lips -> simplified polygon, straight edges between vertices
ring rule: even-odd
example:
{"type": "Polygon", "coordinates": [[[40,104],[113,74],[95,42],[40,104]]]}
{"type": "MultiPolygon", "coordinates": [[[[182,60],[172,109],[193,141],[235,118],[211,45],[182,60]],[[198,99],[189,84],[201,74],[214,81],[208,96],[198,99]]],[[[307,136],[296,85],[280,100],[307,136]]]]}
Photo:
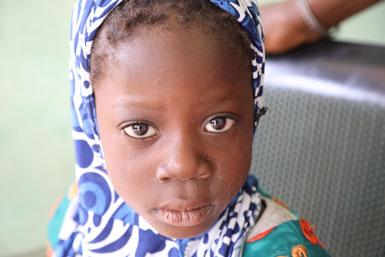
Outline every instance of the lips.
{"type": "Polygon", "coordinates": [[[204,222],[212,213],[214,211],[214,207],[212,204],[202,203],[189,203],[183,202],[179,203],[175,201],[174,203],[166,205],[156,209],[156,212],[158,219],[165,223],[175,226],[183,227],[194,226],[204,222]]]}

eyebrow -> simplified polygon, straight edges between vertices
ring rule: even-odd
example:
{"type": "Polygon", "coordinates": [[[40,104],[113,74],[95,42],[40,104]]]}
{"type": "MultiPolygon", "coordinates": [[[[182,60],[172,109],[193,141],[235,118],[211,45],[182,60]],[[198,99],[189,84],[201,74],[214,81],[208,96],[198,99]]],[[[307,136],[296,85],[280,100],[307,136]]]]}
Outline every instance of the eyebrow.
{"type": "MultiPolygon", "coordinates": [[[[111,107],[115,109],[118,108],[124,108],[131,107],[140,109],[146,109],[161,110],[163,109],[163,105],[161,99],[155,103],[151,103],[144,100],[139,100],[129,98],[131,97],[126,97],[120,99],[113,103],[111,107]]],[[[235,100],[241,101],[242,99],[239,93],[232,94],[228,93],[225,94],[214,94],[210,95],[203,101],[204,97],[201,98],[202,100],[198,102],[199,107],[200,106],[206,106],[204,107],[214,104],[221,104],[228,101],[235,100]],[[214,103],[213,99],[216,99],[214,103]]]]}
{"type": "Polygon", "coordinates": [[[119,100],[113,103],[111,107],[115,109],[116,108],[120,108],[124,107],[125,108],[129,107],[147,109],[152,109],[157,110],[162,109],[162,104],[156,103],[157,104],[147,102],[145,101],[141,101],[129,99],[122,98],[124,99],[119,99],[119,100]]]}
{"type": "Polygon", "coordinates": [[[241,100],[241,98],[240,94],[236,93],[237,94],[231,94],[229,93],[222,96],[218,96],[220,97],[218,101],[218,102],[222,102],[230,100],[235,100],[233,99],[240,100],[241,100]]]}
{"type": "MultiPolygon", "coordinates": [[[[241,101],[242,99],[240,95],[240,94],[237,93],[233,94],[228,93],[224,94],[220,94],[214,95],[209,96],[209,99],[213,99],[218,98],[215,100],[215,104],[220,104],[224,102],[235,100],[241,101]]],[[[210,103],[209,101],[205,101],[205,102],[210,103]]]]}

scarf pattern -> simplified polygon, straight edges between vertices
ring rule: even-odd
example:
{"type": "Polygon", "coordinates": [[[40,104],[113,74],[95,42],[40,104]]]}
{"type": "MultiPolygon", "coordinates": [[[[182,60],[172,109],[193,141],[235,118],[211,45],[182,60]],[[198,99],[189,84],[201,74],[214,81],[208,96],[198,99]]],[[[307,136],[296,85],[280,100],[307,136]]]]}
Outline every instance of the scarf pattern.
{"type": "MultiPolygon", "coordinates": [[[[261,208],[261,201],[257,181],[253,176],[249,176],[237,195],[221,215],[214,225],[205,233],[193,238],[177,240],[165,237],[159,234],[140,216],[131,209],[115,191],[106,171],[96,121],[95,102],[92,86],[90,82],[90,54],[93,41],[97,31],[106,17],[122,0],[78,0],[75,4],[73,11],[70,47],[71,51],[70,64],[70,91],[71,95],[72,135],[75,143],[76,163],[76,179],[78,187],[78,194],[71,202],[66,212],[59,235],[59,241],[54,250],[53,256],[93,256],[97,257],[108,256],[120,257],[127,256],[143,257],[147,256],[167,256],[171,257],[188,256],[204,257],[213,256],[241,256],[244,241],[247,230],[254,225],[261,208]]],[[[255,114],[262,109],[263,78],[265,61],[263,39],[258,10],[254,0],[208,0],[224,11],[232,15],[250,35],[251,47],[255,53],[255,57],[252,61],[254,104],[255,114]]]]}

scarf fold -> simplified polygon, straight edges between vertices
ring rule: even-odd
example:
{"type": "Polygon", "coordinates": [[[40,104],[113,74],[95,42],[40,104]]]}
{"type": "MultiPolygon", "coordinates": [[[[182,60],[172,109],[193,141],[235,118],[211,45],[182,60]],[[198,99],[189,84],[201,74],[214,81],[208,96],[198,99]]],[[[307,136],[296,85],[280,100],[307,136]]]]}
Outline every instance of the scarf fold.
{"type": "MultiPolygon", "coordinates": [[[[72,135],[75,143],[76,161],[76,177],[78,192],[75,198],[71,200],[62,224],[58,242],[54,249],[54,256],[112,256],[116,257],[131,256],[139,257],[152,256],[168,256],[172,257],[187,256],[203,257],[208,256],[241,256],[247,230],[252,227],[261,210],[261,202],[257,181],[254,176],[249,176],[237,195],[210,229],[197,237],[177,240],[165,237],[159,234],[141,217],[132,210],[116,192],[107,174],[97,129],[95,102],[92,86],[90,82],[90,57],[91,47],[97,31],[106,17],[122,0],[78,0],[75,4],[73,11],[70,47],[71,51],[70,66],[70,80],[72,119],[73,126],[72,135]]],[[[258,10],[254,0],[208,0],[224,11],[232,15],[250,35],[251,47],[255,53],[255,57],[252,62],[254,101],[254,110],[257,115],[262,109],[262,102],[264,65],[265,61],[263,39],[258,10]]]]}

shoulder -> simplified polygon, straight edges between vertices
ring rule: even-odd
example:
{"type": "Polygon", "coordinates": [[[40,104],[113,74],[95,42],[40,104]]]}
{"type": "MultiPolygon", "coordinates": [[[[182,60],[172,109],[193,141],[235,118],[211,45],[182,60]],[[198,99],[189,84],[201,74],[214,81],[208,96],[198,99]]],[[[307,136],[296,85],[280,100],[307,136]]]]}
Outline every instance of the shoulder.
{"type": "Polygon", "coordinates": [[[272,257],[282,257],[286,256],[299,257],[328,257],[330,256],[324,248],[322,244],[315,235],[309,222],[304,219],[298,217],[288,210],[289,209],[280,203],[268,197],[262,197],[265,207],[256,224],[248,233],[247,239],[243,251],[243,257],[253,257],[257,256],[272,257]]]}
{"type": "Polygon", "coordinates": [[[248,240],[260,237],[260,235],[277,226],[285,222],[292,220],[296,220],[297,218],[284,204],[278,201],[268,197],[262,197],[264,208],[262,213],[259,217],[257,222],[252,229],[248,232],[248,240]]]}

